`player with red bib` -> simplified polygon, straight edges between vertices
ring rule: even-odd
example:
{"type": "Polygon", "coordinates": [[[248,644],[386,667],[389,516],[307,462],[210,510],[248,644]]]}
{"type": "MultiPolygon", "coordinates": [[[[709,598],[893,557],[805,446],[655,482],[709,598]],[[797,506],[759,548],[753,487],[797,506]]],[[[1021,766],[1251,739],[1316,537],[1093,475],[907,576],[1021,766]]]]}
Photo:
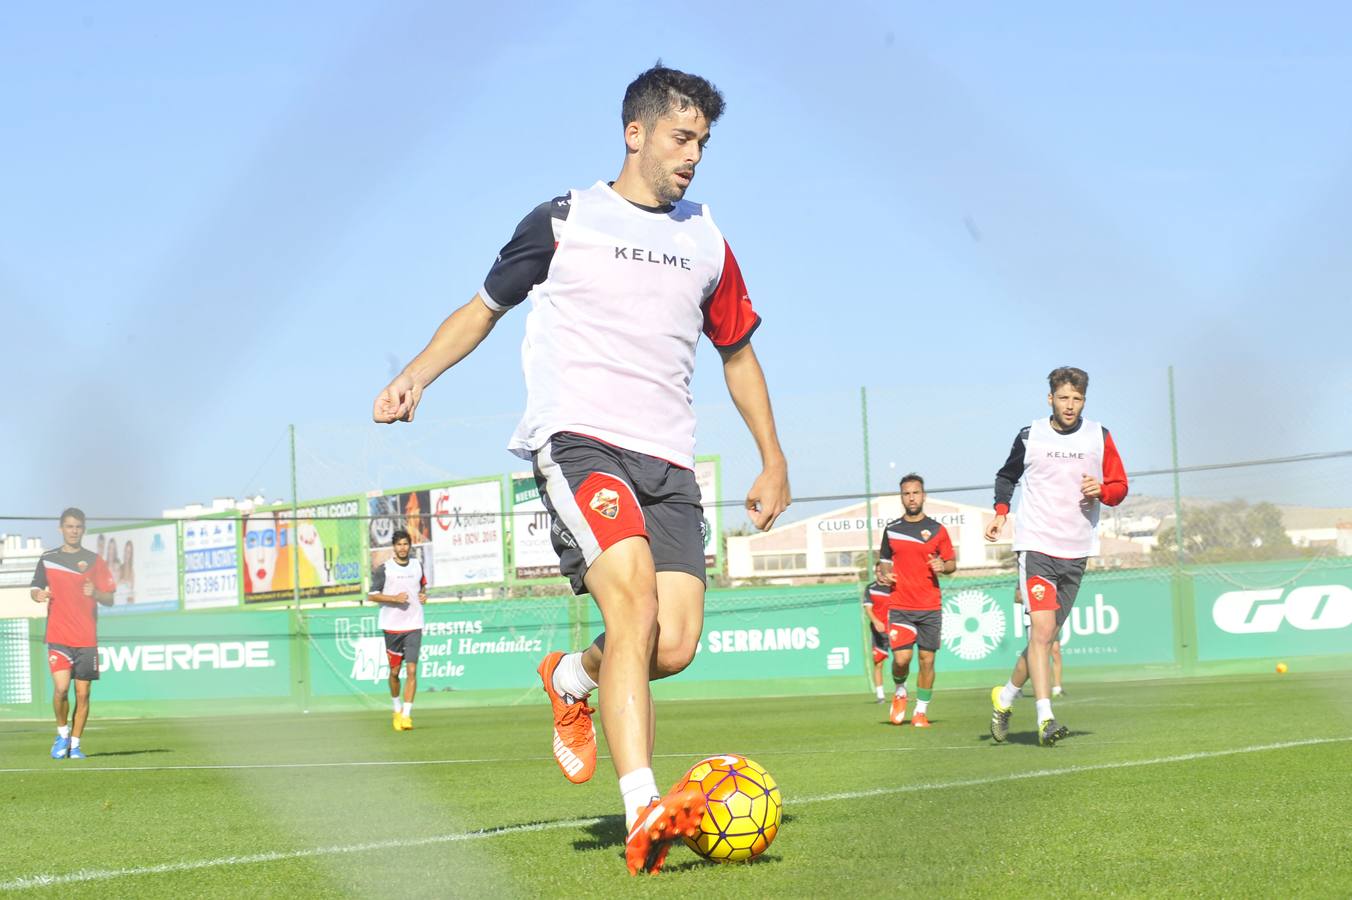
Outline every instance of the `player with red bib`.
{"type": "Polygon", "coordinates": [[[49,753],[53,759],[85,759],[86,755],[81,747],[81,737],[88,719],[92,681],[98,679],[97,605],[112,606],[117,583],[101,556],[81,546],[87,523],[83,510],[72,507],[63,511],[59,520],[63,543],[59,548],[44,553],[38,563],[31,583],[30,596],[36,602],[48,604],[46,631],[47,658],[54,685],[53,704],[58,734],[49,753]],[[75,708],[72,719],[69,698],[72,681],[75,687],[75,708]]]}

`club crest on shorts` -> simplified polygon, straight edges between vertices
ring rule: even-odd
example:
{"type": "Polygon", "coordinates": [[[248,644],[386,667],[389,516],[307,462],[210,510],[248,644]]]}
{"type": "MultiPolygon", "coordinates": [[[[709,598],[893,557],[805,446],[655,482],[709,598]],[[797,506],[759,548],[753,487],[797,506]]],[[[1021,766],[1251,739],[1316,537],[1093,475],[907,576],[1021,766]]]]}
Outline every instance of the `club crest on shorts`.
{"type": "Polygon", "coordinates": [[[1036,583],[1030,589],[1030,593],[1033,599],[1039,602],[1043,601],[1046,591],[1046,586],[1040,583],[1036,583]]]}
{"type": "Polygon", "coordinates": [[[54,666],[58,663],[59,659],[58,655],[56,653],[52,653],[48,655],[49,666],[54,666]]]}
{"type": "Polygon", "coordinates": [[[590,508],[601,516],[612,520],[616,519],[619,511],[619,496],[617,492],[608,488],[602,488],[595,492],[589,503],[590,508]]]}

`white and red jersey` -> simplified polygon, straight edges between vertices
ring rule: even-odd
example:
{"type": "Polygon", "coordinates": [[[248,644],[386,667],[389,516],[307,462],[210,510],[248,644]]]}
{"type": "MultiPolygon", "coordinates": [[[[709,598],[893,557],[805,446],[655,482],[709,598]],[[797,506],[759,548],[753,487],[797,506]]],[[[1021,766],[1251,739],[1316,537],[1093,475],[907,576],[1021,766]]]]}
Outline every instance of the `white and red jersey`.
{"type": "Polygon", "coordinates": [[[1029,550],[1064,559],[1077,559],[1096,555],[1099,551],[1098,525],[1101,503],[1116,507],[1127,496],[1128,484],[1123,464],[1108,430],[1098,422],[1082,418],[1073,429],[1063,433],[1052,426],[1050,418],[1040,418],[1019,432],[1007,460],[995,477],[995,511],[1007,515],[1015,486],[1022,480],[1023,494],[1015,524],[1014,551],[1029,550]],[[1081,486],[1084,474],[1102,482],[1101,501],[1083,497],[1081,486]]]}
{"type": "Polygon", "coordinates": [[[31,583],[33,588],[50,590],[45,642],[73,647],[97,647],[97,600],[84,594],[84,583],[91,582],[95,590],[111,594],[116,588],[115,580],[104,560],[94,552],[82,547],[76,552],[67,552],[64,547],[48,551],[40,558],[31,583]]]}
{"type": "Polygon", "coordinates": [[[408,632],[422,629],[424,624],[424,608],[418,597],[425,589],[427,583],[421,563],[418,559],[411,557],[405,565],[401,565],[392,557],[371,571],[370,593],[391,596],[407,593],[408,601],[400,605],[381,604],[379,612],[379,627],[386,632],[408,632]]]}
{"type": "Polygon", "coordinates": [[[602,182],[541,205],[520,224],[487,277],[480,294],[491,309],[506,309],[529,297],[531,306],[521,350],[528,397],[526,410],[508,448],[527,459],[556,432],[574,432],[689,468],[693,467],[695,424],[690,385],[700,333],[724,350],[744,346],[760,321],[751,304],[736,260],[705,205],[683,200],[656,210],[631,203],[602,182]]]}

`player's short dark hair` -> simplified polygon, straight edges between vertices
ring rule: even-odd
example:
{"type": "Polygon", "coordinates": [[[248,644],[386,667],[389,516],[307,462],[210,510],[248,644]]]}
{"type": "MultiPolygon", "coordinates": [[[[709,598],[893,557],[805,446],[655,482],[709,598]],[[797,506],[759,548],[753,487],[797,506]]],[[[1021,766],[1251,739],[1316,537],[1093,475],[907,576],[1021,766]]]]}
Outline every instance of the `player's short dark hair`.
{"type": "Polygon", "coordinates": [[[393,532],[391,539],[391,547],[393,545],[401,540],[408,540],[411,544],[411,535],[406,529],[399,529],[393,532]]]}
{"type": "Polygon", "coordinates": [[[74,507],[68,507],[60,515],[58,522],[61,523],[67,518],[72,518],[83,524],[86,522],[86,515],[82,509],[74,507]]]}
{"type": "Polygon", "coordinates": [[[1090,376],[1083,370],[1075,367],[1062,366],[1051,371],[1048,376],[1049,390],[1053,395],[1060,386],[1068,384],[1081,394],[1086,394],[1090,376]]]}
{"type": "Polygon", "coordinates": [[[711,127],[724,112],[725,103],[721,92],[706,79],[664,66],[659,58],[654,66],[639,75],[627,86],[622,106],[622,126],[637,121],[649,127],[659,118],[674,110],[684,110],[692,106],[703,114],[711,127]]]}
{"type": "Polygon", "coordinates": [[[923,492],[925,485],[923,477],[916,473],[912,472],[907,474],[902,477],[899,483],[899,487],[903,489],[905,484],[909,482],[918,482],[923,492]]]}

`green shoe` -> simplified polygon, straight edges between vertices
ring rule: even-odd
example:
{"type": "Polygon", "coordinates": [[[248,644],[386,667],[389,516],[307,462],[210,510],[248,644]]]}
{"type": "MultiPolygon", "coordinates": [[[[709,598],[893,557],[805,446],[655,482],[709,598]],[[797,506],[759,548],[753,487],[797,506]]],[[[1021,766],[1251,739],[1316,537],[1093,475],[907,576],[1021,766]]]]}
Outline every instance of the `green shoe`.
{"type": "Polygon", "coordinates": [[[1058,724],[1054,718],[1050,718],[1039,723],[1039,744],[1043,746],[1053,746],[1068,735],[1068,728],[1058,724]]]}

